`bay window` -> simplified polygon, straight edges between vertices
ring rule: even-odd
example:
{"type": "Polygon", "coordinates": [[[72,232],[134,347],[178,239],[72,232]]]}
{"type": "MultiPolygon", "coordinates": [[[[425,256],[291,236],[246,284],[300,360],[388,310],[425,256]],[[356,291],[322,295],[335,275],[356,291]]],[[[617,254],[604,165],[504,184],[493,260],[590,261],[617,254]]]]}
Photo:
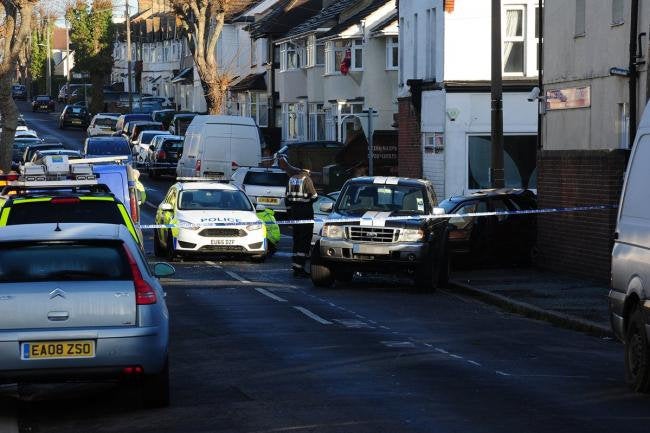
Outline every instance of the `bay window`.
{"type": "Polygon", "coordinates": [[[363,40],[359,39],[355,39],[352,43],[352,49],[351,70],[363,70],[363,40]]]}
{"type": "Polygon", "coordinates": [[[282,107],[283,121],[283,139],[287,141],[296,141],[305,140],[305,120],[306,114],[305,105],[302,103],[284,103],[282,107]]]}
{"type": "Polygon", "coordinates": [[[315,34],[308,37],[307,48],[307,67],[319,66],[323,66],[325,63],[325,43],[317,41],[315,34]]]}
{"type": "Polygon", "coordinates": [[[280,60],[280,70],[282,71],[293,70],[298,69],[304,66],[304,47],[302,44],[294,42],[286,42],[281,45],[280,60]]]}
{"type": "Polygon", "coordinates": [[[338,40],[340,41],[327,41],[325,48],[325,56],[326,74],[332,74],[339,73],[341,64],[345,56],[345,53],[347,49],[347,45],[345,41],[338,40]]]}
{"type": "Polygon", "coordinates": [[[327,139],[326,138],[325,112],[322,103],[312,103],[309,107],[309,140],[315,141],[327,139]]]}

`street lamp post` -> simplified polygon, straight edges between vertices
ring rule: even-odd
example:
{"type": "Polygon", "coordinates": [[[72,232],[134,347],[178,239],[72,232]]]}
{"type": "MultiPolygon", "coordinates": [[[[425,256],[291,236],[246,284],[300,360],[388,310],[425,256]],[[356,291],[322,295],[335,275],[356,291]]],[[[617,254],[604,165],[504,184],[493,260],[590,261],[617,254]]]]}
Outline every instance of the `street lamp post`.
{"type": "Polygon", "coordinates": [[[46,46],[47,68],[46,87],[47,95],[51,97],[51,77],[52,73],[51,68],[51,61],[50,38],[50,33],[49,20],[46,20],[46,46]]]}

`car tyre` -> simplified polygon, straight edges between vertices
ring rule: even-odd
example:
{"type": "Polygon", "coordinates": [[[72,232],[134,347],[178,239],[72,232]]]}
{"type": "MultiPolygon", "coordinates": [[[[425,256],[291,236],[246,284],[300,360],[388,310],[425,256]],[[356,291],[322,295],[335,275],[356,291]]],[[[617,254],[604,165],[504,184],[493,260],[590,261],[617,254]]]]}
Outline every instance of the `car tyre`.
{"type": "Polygon", "coordinates": [[[267,258],[268,254],[263,254],[259,255],[254,255],[250,257],[250,260],[254,263],[263,263],[267,258]]]}
{"type": "Polygon", "coordinates": [[[167,232],[166,243],[166,255],[168,259],[172,261],[176,258],[176,254],[173,243],[173,238],[171,232],[168,228],[167,232]]]}
{"type": "Polygon", "coordinates": [[[141,385],[141,393],[143,406],[147,408],[160,408],[169,406],[170,402],[169,363],[166,359],[163,369],[160,373],[153,375],[144,375],[141,385]]]}
{"type": "Polygon", "coordinates": [[[317,243],[312,250],[311,257],[311,264],[310,268],[311,280],[314,286],[319,287],[330,287],[334,282],[334,275],[330,267],[323,263],[320,258],[319,246],[317,243]]]}
{"type": "Polygon", "coordinates": [[[634,392],[650,393],[650,347],[646,333],[644,315],[639,307],[631,314],[625,337],[625,366],[626,380],[631,388],[634,392]]]}

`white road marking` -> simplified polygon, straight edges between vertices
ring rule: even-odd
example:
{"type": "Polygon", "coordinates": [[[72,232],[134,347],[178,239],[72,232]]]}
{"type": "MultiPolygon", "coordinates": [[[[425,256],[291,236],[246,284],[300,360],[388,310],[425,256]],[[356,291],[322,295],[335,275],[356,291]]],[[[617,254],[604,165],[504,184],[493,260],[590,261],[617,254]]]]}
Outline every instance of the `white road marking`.
{"type": "Polygon", "coordinates": [[[387,347],[394,348],[411,348],[415,347],[415,344],[411,342],[407,341],[381,341],[381,345],[382,344],[387,347]]]}
{"type": "Polygon", "coordinates": [[[272,299],[279,302],[287,302],[287,300],[276,295],[262,288],[255,288],[255,290],[259,293],[272,299]]]}
{"type": "Polygon", "coordinates": [[[510,374],[500,371],[496,371],[496,374],[503,376],[510,376],[510,374]]]}
{"type": "Polygon", "coordinates": [[[448,354],[450,353],[445,350],[440,348],[435,348],[434,350],[440,353],[444,354],[448,354]]]}
{"type": "Polygon", "coordinates": [[[205,263],[216,268],[221,269],[222,267],[214,262],[212,261],[205,261],[205,263]]]}
{"type": "Polygon", "coordinates": [[[303,307],[299,306],[293,306],[293,308],[299,311],[308,317],[322,324],[326,325],[330,325],[333,323],[321,317],[307,309],[303,307]]]}
{"type": "Polygon", "coordinates": [[[358,314],[355,314],[355,316],[361,319],[365,319],[366,317],[362,315],[358,314]]]}
{"type": "Polygon", "coordinates": [[[338,323],[348,328],[356,329],[365,328],[374,329],[374,327],[365,322],[359,320],[353,319],[333,319],[333,321],[338,323]]]}
{"type": "Polygon", "coordinates": [[[428,343],[424,343],[424,345],[428,347],[432,347],[432,345],[428,343]]]}
{"type": "Polygon", "coordinates": [[[457,359],[463,359],[463,357],[455,354],[449,354],[449,356],[454,358],[457,359]]]}
{"type": "Polygon", "coordinates": [[[241,276],[236,273],[232,271],[224,270],[224,272],[233,278],[245,284],[249,284],[252,283],[241,276]]]}
{"type": "Polygon", "coordinates": [[[388,330],[390,330],[390,328],[386,326],[382,325],[380,325],[380,328],[388,330]]]}
{"type": "Polygon", "coordinates": [[[467,360],[467,362],[473,365],[480,367],[482,366],[481,364],[472,360],[467,360]]]}

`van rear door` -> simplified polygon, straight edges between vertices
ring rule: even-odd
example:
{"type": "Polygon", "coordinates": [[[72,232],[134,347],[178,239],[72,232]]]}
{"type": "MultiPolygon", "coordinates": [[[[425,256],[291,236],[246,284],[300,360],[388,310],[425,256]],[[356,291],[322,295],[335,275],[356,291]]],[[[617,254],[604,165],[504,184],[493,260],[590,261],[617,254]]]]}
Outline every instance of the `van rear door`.
{"type": "Polygon", "coordinates": [[[232,172],[231,146],[232,132],[232,125],[226,124],[214,124],[208,126],[206,133],[207,135],[202,143],[201,150],[199,154],[201,159],[201,175],[207,177],[225,179],[229,179],[232,172]]]}
{"type": "MultiPolygon", "coordinates": [[[[256,126],[244,125],[232,125],[231,156],[231,167],[246,166],[257,167],[261,162],[261,147],[258,129],[256,126]]],[[[232,174],[228,172],[228,178],[232,174]]]]}

